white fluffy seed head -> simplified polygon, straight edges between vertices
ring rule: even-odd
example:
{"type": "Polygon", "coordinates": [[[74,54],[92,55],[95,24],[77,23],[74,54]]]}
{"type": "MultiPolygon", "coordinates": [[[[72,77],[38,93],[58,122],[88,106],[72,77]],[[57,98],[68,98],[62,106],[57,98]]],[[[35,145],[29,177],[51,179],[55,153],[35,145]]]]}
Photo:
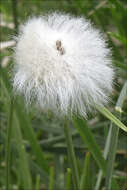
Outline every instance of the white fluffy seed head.
{"type": "Polygon", "coordinates": [[[110,49],[106,47],[105,41],[101,33],[92,26],[90,22],[81,17],[73,17],[69,15],[54,13],[47,16],[41,16],[43,17],[29,19],[24,25],[17,39],[17,43],[14,56],[15,60],[14,68],[13,85],[15,92],[22,93],[25,97],[27,104],[34,103],[39,106],[43,110],[50,110],[56,113],[61,113],[64,115],[71,113],[75,113],[81,116],[86,116],[87,112],[97,104],[102,105],[107,102],[109,95],[112,90],[112,84],[114,73],[112,66],[112,63],[110,49]]]}

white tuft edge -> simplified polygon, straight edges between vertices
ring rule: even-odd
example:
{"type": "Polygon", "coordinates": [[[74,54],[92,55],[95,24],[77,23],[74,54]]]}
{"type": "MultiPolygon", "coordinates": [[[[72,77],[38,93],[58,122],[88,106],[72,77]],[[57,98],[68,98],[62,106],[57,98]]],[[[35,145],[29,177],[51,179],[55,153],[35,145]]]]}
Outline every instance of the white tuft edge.
{"type": "Polygon", "coordinates": [[[24,24],[18,37],[16,38],[17,42],[15,49],[14,58],[15,62],[13,70],[13,85],[15,93],[20,93],[24,95],[28,105],[32,103],[36,104],[43,110],[50,110],[56,113],[60,113],[63,115],[74,113],[84,117],[86,116],[88,111],[92,111],[95,104],[102,105],[108,102],[110,93],[112,92],[112,87],[114,75],[114,71],[112,66],[111,51],[107,46],[102,34],[92,26],[90,22],[81,17],[74,17],[69,15],[53,13],[49,15],[30,19],[24,24]]]}

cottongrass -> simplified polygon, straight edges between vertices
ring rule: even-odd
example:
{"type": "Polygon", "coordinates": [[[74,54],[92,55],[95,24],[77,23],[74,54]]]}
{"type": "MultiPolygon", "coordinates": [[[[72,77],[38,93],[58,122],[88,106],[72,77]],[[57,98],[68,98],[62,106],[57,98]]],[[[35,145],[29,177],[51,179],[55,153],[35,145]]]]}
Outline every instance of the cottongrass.
{"type": "Polygon", "coordinates": [[[82,17],[75,17],[68,14],[52,13],[52,14],[45,16],[31,18],[23,25],[18,37],[16,37],[17,44],[15,48],[14,59],[15,61],[13,71],[13,85],[15,93],[23,94],[25,96],[26,104],[28,105],[32,103],[39,106],[41,110],[50,110],[56,113],[61,113],[64,115],[75,113],[81,116],[86,117],[88,111],[91,111],[95,105],[102,105],[108,102],[109,96],[112,91],[112,87],[114,72],[112,65],[111,52],[107,45],[103,36],[100,31],[94,28],[90,22],[82,17]]]}

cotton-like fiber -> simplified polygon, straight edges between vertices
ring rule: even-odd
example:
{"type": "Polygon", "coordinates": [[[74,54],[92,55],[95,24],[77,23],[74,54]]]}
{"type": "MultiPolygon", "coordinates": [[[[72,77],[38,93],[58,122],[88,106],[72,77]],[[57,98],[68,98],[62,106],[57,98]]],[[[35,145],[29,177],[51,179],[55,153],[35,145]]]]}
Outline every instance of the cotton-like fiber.
{"type": "Polygon", "coordinates": [[[15,48],[14,58],[13,79],[13,85],[15,93],[24,94],[27,105],[35,103],[42,110],[50,110],[55,113],[59,113],[63,115],[76,113],[81,116],[85,117],[89,111],[93,109],[95,105],[103,105],[108,101],[110,93],[112,92],[112,86],[114,74],[112,66],[111,54],[110,50],[107,46],[102,34],[98,30],[93,27],[89,21],[81,17],[75,17],[63,14],[54,13],[49,15],[30,19],[24,24],[17,38],[16,37],[17,44],[15,48]]]}

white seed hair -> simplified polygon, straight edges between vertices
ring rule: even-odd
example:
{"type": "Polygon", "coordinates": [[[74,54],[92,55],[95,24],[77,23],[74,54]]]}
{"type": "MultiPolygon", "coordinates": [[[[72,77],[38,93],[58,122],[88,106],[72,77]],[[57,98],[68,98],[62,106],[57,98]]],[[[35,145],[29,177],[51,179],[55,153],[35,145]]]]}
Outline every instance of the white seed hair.
{"type": "Polygon", "coordinates": [[[62,113],[62,115],[71,114],[75,113],[81,116],[86,117],[88,111],[91,111],[96,105],[102,105],[108,102],[109,96],[112,91],[112,86],[114,75],[114,70],[112,66],[111,51],[107,46],[103,36],[99,31],[93,27],[89,21],[81,17],[76,17],[58,13],[53,13],[47,16],[30,18],[23,26],[17,38],[16,37],[17,44],[15,48],[14,59],[15,62],[13,70],[13,82],[14,92],[25,95],[26,102],[28,105],[32,103],[36,104],[43,110],[50,110],[56,113],[62,113]]]}

